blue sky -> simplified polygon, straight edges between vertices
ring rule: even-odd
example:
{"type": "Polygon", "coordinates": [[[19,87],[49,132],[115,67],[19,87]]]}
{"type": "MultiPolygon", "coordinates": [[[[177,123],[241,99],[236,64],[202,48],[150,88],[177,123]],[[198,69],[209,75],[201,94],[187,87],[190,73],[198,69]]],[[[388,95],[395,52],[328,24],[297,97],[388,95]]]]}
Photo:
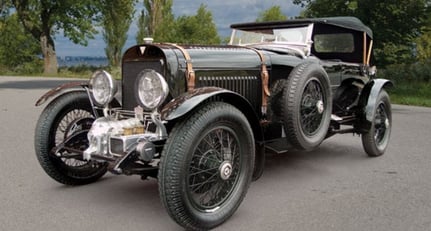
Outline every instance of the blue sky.
{"type": "MultiPolygon", "coordinates": [[[[292,1],[286,0],[200,0],[173,0],[173,7],[172,9],[176,17],[183,15],[194,15],[201,4],[205,4],[212,13],[214,21],[221,36],[224,37],[229,36],[230,32],[229,26],[234,23],[248,22],[255,21],[260,12],[274,6],[280,6],[283,13],[289,17],[297,16],[302,9],[298,6],[294,5],[292,1]]],[[[74,44],[60,34],[55,37],[57,56],[105,56],[104,50],[105,44],[99,32],[95,39],[88,41],[88,46],[86,47],[74,44]]],[[[137,29],[136,22],[132,23],[132,24],[128,34],[128,39],[126,43],[125,48],[130,46],[136,43],[135,36],[137,29]]],[[[137,9],[137,13],[141,10],[137,9]]]]}

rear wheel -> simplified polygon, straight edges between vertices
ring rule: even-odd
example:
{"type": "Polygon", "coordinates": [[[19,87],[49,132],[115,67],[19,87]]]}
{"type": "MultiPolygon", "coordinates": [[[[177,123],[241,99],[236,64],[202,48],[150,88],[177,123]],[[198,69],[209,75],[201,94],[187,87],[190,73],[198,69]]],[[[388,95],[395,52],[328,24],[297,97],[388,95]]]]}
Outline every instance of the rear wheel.
{"type": "Polygon", "coordinates": [[[195,230],[205,230],[210,229],[224,222],[236,211],[246,194],[252,178],[255,146],[252,132],[245,116],[233,106],[225,103],[216,102],[207,104],[194,112],[187,120],[175,125],[165,145],[162,155],[159,172],[159,188],[161,199],[169,214],[177,223],[188,229],[195,230]]]}
{"type": "Polygon", "coordinates": [[[82,153],[88,146],[87,134],[94,120],[92,109],[88,96],[85,92],[72,92],[60,96],[52,101],[44,110],[40,116],[35,129],[35,147],[36,155],[40,164],[47,174],[55,180],[63,184],[72,185],[80,185],[94,182],[105,174],[107,170],[107,165],[103,163],[98,163],[91,161],[84,161],[82,158],[82,153]]]}
{"type": "Polygon", "coordinates": [[[389,96],[385,90],[382,90],[379,94],[377,100],[377,104],[375,108],[373,121],[370,130],[366,133],[362,135],[362,143],[365,151],[369,156],[374,157],[382,155],[385,151],[388,145],[391,131],[392,119],[391,110],[391,106],[389,96]]]}

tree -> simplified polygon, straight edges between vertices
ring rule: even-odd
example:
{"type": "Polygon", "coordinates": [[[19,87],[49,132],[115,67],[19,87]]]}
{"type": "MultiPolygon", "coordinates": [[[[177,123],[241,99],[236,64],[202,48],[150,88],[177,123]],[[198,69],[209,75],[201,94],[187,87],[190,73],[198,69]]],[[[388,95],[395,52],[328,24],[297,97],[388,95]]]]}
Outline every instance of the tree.
{"type": "Polygon", "coordinates": [[[69,38],[73,42],[77,44],[86,45],[89,38],[94,38],[93,35],[97,32],[92,24],[98,12],[97,5],[97,1],[87,0],[75,0],[77,1],[63,0],[52,1],[46,0],[12,0],[12,3],[21,22],[25,29],[38,41],[39,41],[44,61],[44,73],[49,74],[53,74],[57,73],[57,60],[55,47],[54,36],[62,31],[65,37],[69,38]]]}
{"type": "Polygon", "coordinates": [[[101,23],[103,30],[103,38],[106,44],[105,52],[107,57],[109,61],[109,66],[120,66],[121,62],[122,50],[124,46],[127,39],[127,33],[129,29],[131,23],[133,19],[134,11],[134,7],[137,0],[117,0],[113,1],[109,0],[101,0],[101,23]]]}
{"type": "Polygon", "coordinates": [[[177,19],[175,23],[175,41],[173,42],[188,44],[205,44],[212,45],[221,43],[221,39],[218,35],[217,29],[213,21],[212,14],[211,12],[207,10],[205,5],[201,5],[197,11],[196,15],[192,16],[182,16],[177,19]]]}
{"type": "Polygon", "coordinates": [[[378,1],[372,0],[294,0],[295,3],[306,7],[304,14],[305,17],[318,17],[341,16],[349,15],[358,17],[360,19],[373,30],[374,34],[376,62],[382,66],[396,62],[411,62],[413,46],[415,38],[422,33],[423,27],[430,13],[430,0],[405,0],[401,1],[395,0],[378,1]]]}
{"type": "Polygon", "coordinates": [[[287,18],[287,16],[282,13],[281,8],[280,6],[272,6],[272,7],[260,13],[258,19],[257,17],[256,22],[276,21],[280,21],[288,19],[287,18]]]}
{"type": "Polygon", "coordinates": [[[136,42],[139,44],[143,42],[144,38],[148,37],[152,37],[149,31],[149,29],[147,25],[149,24],[149,18],[147,15],[146,10],[142,10],[137,23],[138,31],[136,35],[136,42]]]}
{"type": "Polygon", "coordinates": [[[2,1],[4,0],[0,1],[0,17],[2,17],[8,13],[9,11],[9,6],[10,8],[9,4],[11,4],[7,1],[2,1]]]}
{"type": "Polygon", "coordinates": [[[16,13],[8,15],[2,16],[0,23],[0,65],[5,66],[8,70],[19,71],[23,69],[27,65],[37,62],[39,58],[35,55],[42,53],[40,51],[40,47],[37,40],[36,40],[24,30],[18,19],[18,17],[16,13]]]}
{"type": "Polygon", "coordinates": [[[417,56],[420,61],[431,61],[431,18],[430,16],[426,25],[423,29],[423,33],[415,40],[417,48],[417,56]]]}
{"type": "Polygon", "coordinates": [[[429,31],[422,35],[416,40],[417,42],[417,55],[419,60],[422,61],[431,60],[431,32],[429,31]]]}
{"type": "Polygon", "coordinates": [[[138,28],[139,28],[136,39],[137,43],[142,43],[144,37],[152,37],[155,41],[164,42],[171,41],[174,37],[172,33],[173,30],[174,16],[172,12],[172,0],[144,0],[144,8],[138,21],[138,28]]]}

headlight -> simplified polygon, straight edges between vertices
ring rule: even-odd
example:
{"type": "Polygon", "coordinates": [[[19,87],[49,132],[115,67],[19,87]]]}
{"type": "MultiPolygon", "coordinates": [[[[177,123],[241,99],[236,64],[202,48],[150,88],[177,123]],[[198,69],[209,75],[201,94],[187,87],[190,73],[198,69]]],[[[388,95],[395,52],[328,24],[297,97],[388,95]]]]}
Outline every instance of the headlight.
{"type": "Polygon", "coordinates": [[[145,109],[149,110],[153,110],[161,105],[167,97],[169,92],[167,83],[166,82],[162,75],[157,72],[153,70],[146,69],[141,72],[138,76],[137,81],[137,93],[138,99],[141,104],[145,109]]]}
{"type": "Polygon", "coordinates": [[[103,71],[97,71],[93,74],[91,79],[90,82],[90,87],[92,91],[92,96],[96,104],[100,106],[105,106],[111,102],[114,97],[115,93],[116,95],[117,88],[111,75],[107,72],[102,70],[103,71]]]}

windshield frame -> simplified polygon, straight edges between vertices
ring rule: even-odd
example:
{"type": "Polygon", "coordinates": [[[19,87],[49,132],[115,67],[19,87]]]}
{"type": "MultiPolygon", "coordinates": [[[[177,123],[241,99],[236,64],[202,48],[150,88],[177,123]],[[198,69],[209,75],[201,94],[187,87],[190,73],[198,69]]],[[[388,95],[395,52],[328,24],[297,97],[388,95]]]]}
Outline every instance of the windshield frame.
{"type": "Polygon", "coordinates": [[[229,43],[229,45],[244,46],[269,45],[268,46],[274,45],[280,48],[281,47],[292,48],[293,46],[295,50],[301,50],[305,56],[309,56],[311,53],[311,47],[313,43],[312,36],[314,24],[312,23],[307,25],[287,27],[273,28],[267,29],[275,31],[276,30],[281,31],[285,29],[304,28],[306,30],[305,37],[301,42],[277,41],[277,36],[274,35],[275,37],[274,41],[258,41],[246,43],[236,42],[235,41],[238,37],[238,33],[251,33],[262,34],[262,38],[268,37],[269,34],[261,33],[262,29],[241,29],[233,28],[232,31],[229,43]]]}

